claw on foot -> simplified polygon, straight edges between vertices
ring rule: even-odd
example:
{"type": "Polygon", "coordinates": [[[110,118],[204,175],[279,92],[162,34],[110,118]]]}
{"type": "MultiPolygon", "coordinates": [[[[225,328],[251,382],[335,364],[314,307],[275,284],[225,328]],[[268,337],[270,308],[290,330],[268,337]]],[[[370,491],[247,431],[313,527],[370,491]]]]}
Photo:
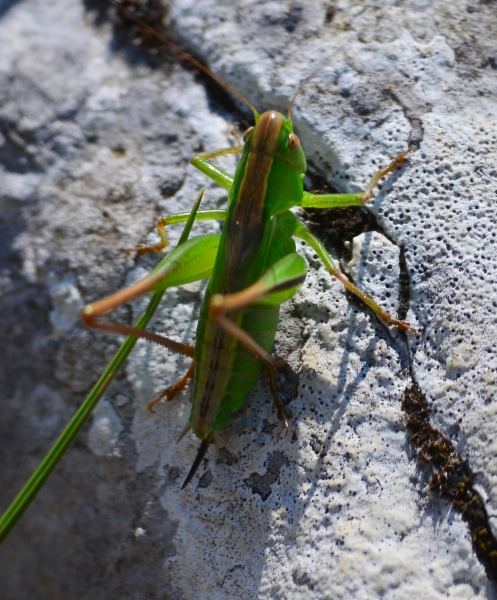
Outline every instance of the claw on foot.
{"type": "Polygon", "coordinates": [[[166,246],[161,243],[157,243],[159,244],[151,245],[139,244],[135,247],[126,249],[125,252],[128,254],[135,252],[138,254],[143,254],[151,252],[155,252],[163,250],[166,246]]]}

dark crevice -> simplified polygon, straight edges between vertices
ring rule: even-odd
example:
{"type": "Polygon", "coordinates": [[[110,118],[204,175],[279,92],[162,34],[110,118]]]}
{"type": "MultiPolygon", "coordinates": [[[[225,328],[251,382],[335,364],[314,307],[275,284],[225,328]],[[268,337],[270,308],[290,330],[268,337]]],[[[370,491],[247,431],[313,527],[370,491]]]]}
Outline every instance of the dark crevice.
{"type": "Polygon", "coordinates": [[[476,555],[485,568],[487,575],[493,582],[497,582],[497,541],[491,530],[488,515],[483,501],[473,485],[474,475],[469,465],[456,450],[448,438],[430,424],[430,407],[419,386],[413,378],[413,383],[406,388],[401,403],[401,407],[406,415],[410,447],[416,452],[420,464],[430,473],[429,488],[441,497],[450,501],[453,508],[460,513],[463,520],[467,523],[476,555]]]}
{"type": "Polygon", "coordinates": [[[364,232],[375,231],[383,234],[383,230],[379,225],[375,217],[365,206],[353,206],[330,209],[307,209],[304,214],[304,219],[312,233],[316,235],[325,245],[329,249],[333,249],[341,260],[348,262],[353,257],[347,243],[357,236],[364,232]]]}
{"type": "MultiPolygon", "coordinates": [[[[85,8],[91,16],[94,26],[100,27],[110,20],[113,26],[114,38],[112,42],[112,50],[124,53],[129,63],[146,63],[154,67],[163,66],[165,57],[171,54],[167,47],[142,27],[141,27],[125,13],[112,4],[111,0],[84,0],[85,8]]],[[[167,6],[160,0],[120,0],[119,4],[127,11],[133,14],[162,35],[173,41],[173,32],[169,26],[168,11],[167,6]]]]}
{"type": "Polygon", "coordinates": [[[407,141],[408,147],[413,147],[419,150],[419,148],[424,136],[424,131],[422,125],[421,119],[417,117],[410,118],[411,130],[408,136],[408,140],[407,141]]]}
{"type": "Polygon", "coordinates": [[[9,123],[6,119],[0,117],[0,137],[4,137],[4,141],[0,148],[0,162],[7,172],[23,174],[40,172],[42,168],[36,156],[29,150],[30,144],[34,142],[33,138],[27,140],[28,134],[19,132],[14,124],[9,123]]]}
{"type": "Polygon", "coordinates": [[[403,85],[399,85],[395,88],[391,87],[385,90],[388,96],[395,102],[402,107],[406,118],[409,122],[411,127],[408,137],[407,143],[409,147],[419,148],[424,136],[424,131],[422,123],[421,116],[432,109],[431,105],[418,99],[412,92],[409,86],[403,85]]]}
{"type": "Polygon", "coordinates": [[[410,302],[410,283],[408,270],[404,247],[400,246],[399,249],[399,293],[397,317],[402,320],[406,320],[410,302]]]}
{"type": "Polygon", "coordinates": [[[0,0],[0,18],[4,17],[5,14],[17,4],[21,0],[0,0]]]}

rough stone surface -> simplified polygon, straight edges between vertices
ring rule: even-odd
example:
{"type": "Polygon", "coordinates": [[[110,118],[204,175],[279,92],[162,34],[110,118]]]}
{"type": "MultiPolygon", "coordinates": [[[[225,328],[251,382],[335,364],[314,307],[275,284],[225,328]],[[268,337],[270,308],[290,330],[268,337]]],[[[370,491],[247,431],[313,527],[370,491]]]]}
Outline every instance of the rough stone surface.
{"type": "MultiPolygon", "coordinates": [[[[380,230],[350,240],[348,251],[335,253],[343,269],[389,311],[397,313],[404,257],[410,282],[408,320],[420,330],[406,337],[382,324],[332,280],[307,246],[299,248],[310,264],[306,285],[284,308],[275,348],[299,374],[297,395],[286,382],[294,433],[284,436],[263,375],[242,410],[221,434],[217,456],[213,448],[189,488],[178,490],[199,445],[192,436],[174,444],[189,415],[189,393],[149,414],[145,404],[186,369],[188,361],[141,341],[93,419],[0,552],[1,598],[306,598],[495,598],[495,588],[474,550],[467,524],[449,502],[429,491],[429,477],[409,442],[400,402],[406,388],[415,380],[431,405],[431,421],[467,460],[494,527],[497,508],[495,397],[497,385],[495,203],[497,199],[497,17],[493,2],[365,2],[176,0],[169,11],[171,26],[180,40],[259,108],[285,110],[300,81],[320,67],[298,98],[292,116],[312,169],[341,191],[362,190],[374,171],[412,143],[420,143],[407,165],[390,176],[369,204],[380,230]]],[[[153,225],[159,215],[189,209],[202,185],[207,185],[204,207],[225,207],[226,194],[187,164],[192,153],[231,145],[229,113],[189,70],[148,58],[117,37],[99,4],[32,0],[0,4],[0,304],[2,312],[1,509],[5,508],[54,441],[119,344],[118,339],[84,330],[74,318],[79,306],[140,279],[157,262],[158,256],[136,257],[123,251],[139,242],[156,240],[153,225]]],[[[169,291],[153,327],[183,341],[192,340],[204,284],[169,291]]],[[[147,302],[141,299],[116,311],[117,320],[135,319],[147,302]]],[[[204,221],[195,232],[219,231],[218,224],[204,221]]],[[[231,172],[235,161],[227,157],[219,162],[231,172]]],[[[312,216],[326,235],[326,219],[312,216]]],[[[182,228],[170,228],[173,245],[182,228]]]]}

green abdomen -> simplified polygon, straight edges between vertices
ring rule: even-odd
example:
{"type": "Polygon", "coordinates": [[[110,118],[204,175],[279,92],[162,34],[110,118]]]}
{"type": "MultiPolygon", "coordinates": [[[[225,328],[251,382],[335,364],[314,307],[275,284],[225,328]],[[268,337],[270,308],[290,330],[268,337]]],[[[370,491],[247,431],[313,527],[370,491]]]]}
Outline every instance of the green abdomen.
{"type": "MultiPolygon", "coordinates": [[[[219,429],[227,423],[232,413],[238,410],[255,383],[263,364],[244,346],[214,323],[208,316],[208,308],[210,300],[210,294],[208,289],[203,302],[196,337],[194,387],[191,420],[192,429],[198,437],[205,439],[211,432],[219,429]]],[[[271,308],[261,308],[254,306],[229,315],[268,352],[273,344],[279,316],[279,307],[271,308]]]]}

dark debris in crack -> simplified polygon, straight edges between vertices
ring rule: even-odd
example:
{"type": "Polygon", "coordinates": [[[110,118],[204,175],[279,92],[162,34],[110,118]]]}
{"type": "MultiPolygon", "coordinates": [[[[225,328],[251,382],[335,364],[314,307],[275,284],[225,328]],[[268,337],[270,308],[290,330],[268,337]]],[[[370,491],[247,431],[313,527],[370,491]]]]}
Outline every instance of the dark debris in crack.
{"type": "Polygon", "coordinates": [[[430,424],[430,408],[426,399],[418,385],[414,381],[405,391],[401,402],[401,406],[406,415],[410,446],[414,449],[422,462],[431,472],[429,488],[440,496],[449,500],[454,508],[459,512],[469,528],[474,549],[479,560],[484,565],[488,578],[497,583],[497,541],[490,528],[488,515],[484,504],[473,484],[473,474],[468,464],[455,449],[451,442],[439,431],[430,424]]]}
{"type": "Polygon", "coordinates": [[[346,246],[345,242],[349,242],[355,237],[367,231],[377,231],[382,232],[373,214],[365,206],[352,206],[329,209],[307,209],[304,214],[304,219],[312,233],[318,236],[327,248],[331,248],[337,252],[339,258],[348,262],[352,257],[350,249],[346,246]]]}
{"type": "Polygon", "coordinates": [[[397,317],[402,320],[406,320],[410,302],[410,283],[409,276],[405,254],[405,249],[400,246],[399,257],[399,295],[397,317]]]}
{"type": "MultiPolygon", "coordinates": [[[[473,474],[468,463],[459,455],[450,441],[430,423],[430,408],[419,386],[414,381],[405,391],[401,403],[402,408],[407,417],[407,429],[410,435],[409,440],[411,447],[415,450],[423,464],[432,470],[429,485],[431,490],[449,501],[467,523],[476,555],[484,567],[490,580],[497,582],[497,541],[491,530],[485,505],[473,485],[473,474]]],[[[350,260],[350,252],[344,242],[366,231],[376,231],[385,235],[375,218],[365,207],[351,207],[346,209],[312,210],[306,211],[306,217],[309,228],[324,242],[327,248],[336,252],[341,260],[350,260]]],[[[399,260],[400,274],[398,318],[405,319],[409,308],[410,298],[410,284],[404,248],[400,248],[399,260]]],[[[402,333],[399,337],[404,343],[396,343],[404,371],[412,369],[412,359],[407,349],[406,335],[402,333]]],[[[349,294],[349,299],[364,310],[368,310],[360,300],[349,294]]]]}

